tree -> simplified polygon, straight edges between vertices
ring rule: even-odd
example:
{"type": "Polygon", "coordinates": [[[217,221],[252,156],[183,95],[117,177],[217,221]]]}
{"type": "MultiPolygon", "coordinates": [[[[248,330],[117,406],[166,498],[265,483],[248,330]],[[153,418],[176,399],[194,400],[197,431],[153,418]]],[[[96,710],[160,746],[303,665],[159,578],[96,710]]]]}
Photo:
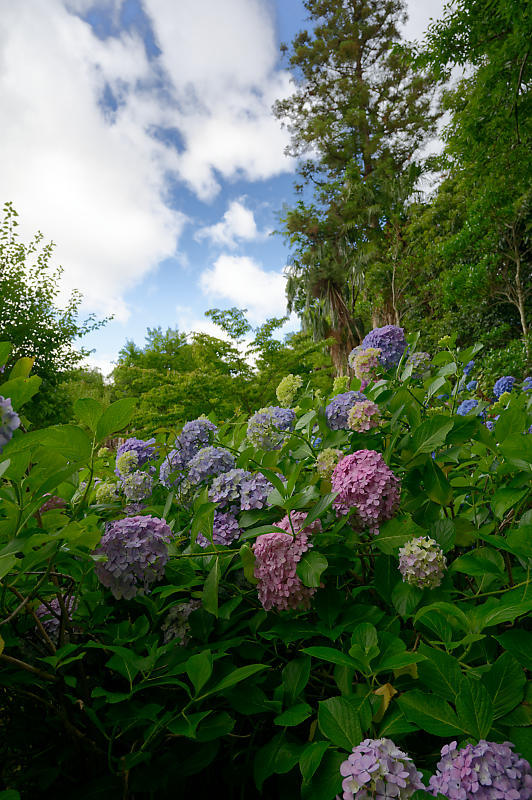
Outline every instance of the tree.
{"type": "Polygon", "coordinates": [[[73,291],[63,309],[57,305],[62,269],[51,265],[54,247],[52,242],[43,245],[43,234],[38,232],[28,245],[19,240],[16,229],[18,215],[11,203],[5,203],[0,224],[0,328],[13,344],[10,364],[23,356],[35,358],[33,371],[43,379],[38,399],[25,406],[25,412],[34,425],[40,426],[57,420],[68,411],[69,397],[57,388],[66,374],[75,367],[89,354],[83,347],[74,348],[74,342],[85,334],[102,326],[107,320],[97,321],[93,315],[80,322],[78,313],[82,298],[79,292],[73,291]]]}

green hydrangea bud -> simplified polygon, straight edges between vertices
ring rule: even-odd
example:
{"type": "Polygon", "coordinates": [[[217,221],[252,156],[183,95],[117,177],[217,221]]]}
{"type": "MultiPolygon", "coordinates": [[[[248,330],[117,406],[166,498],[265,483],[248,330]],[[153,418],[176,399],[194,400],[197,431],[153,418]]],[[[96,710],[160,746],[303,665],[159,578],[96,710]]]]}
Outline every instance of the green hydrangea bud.
{"type": "Polygon", "coordinates": [[[116,501],[119,497],[119,488],[117,484],[110,481],[106,481],[97,485],[94,492],[96,504],[108,504],[116,501]]]}
{"type": "Polygon", "coordinates": [[[338,376],[334,378],[333,387],[333,395],[335,395],[347,392],[349,388],[350,379],[349,376],[338,376]]]}
{"type": "Polygon", "coordinates": [[[317,472],[325,479],[329,479],[340,458],[342,458],[344,454],[340,450],[333,448],[327,448],[318,454],[316,461],[317,472]]]}
{"type": "Polygon", "coordinates": [[[280,382],[276,390],[276,395],[281,406],[287,408],[291,406],[299,390],[303,384],[302,378],[298,375],[288,374],[280,382]]]}
{"type": "Polygon", "coordinates": [[[100,458],[104,458],[109,457],[112,453],[113,451],[109,448],[104,446],[99,449],[97,455],[100,458]]]}
{"type": "Polygon", "coordinates": [[[509,401],[511,400],[511,394],[508,392],[504,392],[496,402],[492,405],[491,410],[493,412],[497,412],[506,409],[509,401]]]}
{"type": "Polygon", "coordinates": [[[116,469],[120,475],[126,475],[134,471],[138,465],[138,456],[136,452],[129,449],[116,459],[116,469]]]}
{"type": "Polygon", "coordinates": [[[438,341],[438,345],[443,348],[447,348],[452,346],[453,344],[453,340],[451,336],[447,335],[443,337],[438,341]]]}

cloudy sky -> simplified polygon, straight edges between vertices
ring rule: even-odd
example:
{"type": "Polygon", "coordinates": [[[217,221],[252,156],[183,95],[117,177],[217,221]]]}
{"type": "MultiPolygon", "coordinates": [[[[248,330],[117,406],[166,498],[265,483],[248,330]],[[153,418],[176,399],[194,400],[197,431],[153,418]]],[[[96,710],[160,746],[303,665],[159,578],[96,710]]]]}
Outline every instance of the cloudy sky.
{"type": "MultiPolygon", "coordinates": [[[[287,136],[271,113],[272,102],[290,92],[290,75],[279,57],[279,42],[288,42],[306,23],[302,0],[0,0],[0,187],[0,204],[10,199],[18,210],[21,234],[27,241],[38,229],[57,244],[54,261],[64,267],[64,289],[79,288],[84,294],[84,311],[115,317],[105,328],[89,336],[85,343],[96,350],[91,362],[108,372],[126,338],[142,344],[147,326],[216,331],[203,314],[209,307],[246,307],[253,325],[285,313],[283,268],[289,254],[281,237],[273,234],[282,204],[293,202],[294,163],[283,154],[287,136]]],[[[409,0],[408,39],[421,37],[430,17],[440,17],[444,0],[409,0]]]]}

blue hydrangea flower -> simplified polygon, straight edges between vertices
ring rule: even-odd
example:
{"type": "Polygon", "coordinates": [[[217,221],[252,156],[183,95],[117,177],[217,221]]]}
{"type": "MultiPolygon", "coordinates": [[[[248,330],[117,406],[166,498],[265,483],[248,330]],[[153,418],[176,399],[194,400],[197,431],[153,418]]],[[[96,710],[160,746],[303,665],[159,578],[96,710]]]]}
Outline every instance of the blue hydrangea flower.
{"type": "Polygon", "coordinates": [[[471,412],[471,411],[478,406],[478,402],[476,398],[468,398],[461,403],[458,407],[456,411],[458,415],[464,416],[471,412]]]}
{"type": "Polygon", "coordinates": [[[493,393],[496,398],[500,398],[502,394],[506,392],[510,393],[512,389],[516,379],[512,376],[503,376],[496,381],[493,388],[493,393]]]}
{"type": "Polygon", "coordinates": [[[244,478],[251,477],[251,474],[245,470],[236,468],[228,471],[219,475],[214,479],[208,495],[210,501],[216,503],[222,508],[240,500],[242,482],[244,478]]]}
{"type": "Polygon", "coordinates": [[[351,410],[355,403],[367,400],[367,398],[363,393],[356,391],[350,391],[336,395],[326,407],[325,412],[328,426],[332,430],[348,429],[348,417],[351,410]]]}
{"type": "Polygon", "coordinates": [[[20,419],[16,412],[13,410],[11,400],[0,395],[0,453],[2,453],[3,448],[11,439],[15,430],[20,426],[20,419]]]}
{"type": "Polygon", "coordinates": [[[201,449],[197,453],[190,461],[188,467],[188,480],[193,486],[210,477],[214,477],[222,473],[227,472],[235,467],[235,460],[233,456],[227,449],[219,447],[210,446],[201,449]]]}
{"type": "Polygon", "coordinates": [[[250,442],[258,448],[265,450],[275,450],[280,449],[287,433],[293,430],[295,423],[295,412],[291,409],[272,406],[258,410],[249,420],[247,427],[247,436],[250,442]]]}
{"type": "Polygon", "coordinates": [[[397,366],[407,346],[403,328],[393,325],[388,325],[374,329],[367,334],[363,340],[361,346],[363,349],[370,348],[377,348],[381,350],[379,357],[380,363],[387,369],[397,366]]]}
{"type": "Polygon", "coordinates": [[[469,391],[475,391],[477,387],[477,380],[472,380],[466,384],[466,389],[469,391]]]}
{"type": "Polygon", "coordinates": [[[532,376],[529,376],[524,379],[521,387],[522,391],[528,392],[532,392],[532,376]]]}
{"type": "Polygon", "coordinates": [[[464,375],[467,377],[471,373],[473,369],[475,364],[475,360],[470,360],[465,366],[463,370],[464,375]]]}

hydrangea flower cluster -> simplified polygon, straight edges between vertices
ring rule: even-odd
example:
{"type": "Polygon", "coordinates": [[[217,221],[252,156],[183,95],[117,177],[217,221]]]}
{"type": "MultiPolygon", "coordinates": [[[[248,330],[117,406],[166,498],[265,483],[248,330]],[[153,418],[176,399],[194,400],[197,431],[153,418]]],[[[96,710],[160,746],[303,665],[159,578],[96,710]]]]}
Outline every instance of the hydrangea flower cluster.
{"type": "Polygon", "coordinates": [[[239,505],[241,511],[264,508],[269,493],[273,490],[273,486],[261,472],[255,474],[243,469],[233,469],[215,478],[209,491],[209,501],[218,503],[220,507],[224,508],[232,504],[239,505]]]}
{"type": "Polygon", "coordinates": [[[106,481],[96,485],[94,492],[96,504],[107,504],[115,502],[119,499],[119,485],[110,481],[106,481]]]}
{"type": "Polygon", "coordinates": [[[209,477],[213,477],[230,470],[235,467],[235,460],[232,454],[227,449],[220,447],[209,446],[199,450],[189,463],[188,468],[188,480],[192,485],[196,485],[209,477]]]}
{"type": "Polygon", "coordinates": [[[295,413],[292,409],[288,409],[274,406],[270,406],[259,410],[249,419],[247,427],[247,436],[250,442],[255,446],[264,450],[275,450],[280,449],[284,440],[286,432],[293,430],[295,422],[295,413]]]}
{"type": "MultiPolygon", "coordinates": [[[[215,510],[214,514],[213,533],[213,543],[221,545],[228,545],[239,538],[241,532],[238,521],[234,515],[234,513],[215,510]]],[[[206,547],[212,543],[203,533],[199,533],[196,539],[196,543],[202,547],[206,547]]]]}
{"type": "Polygon", "coordinates": [[[473,379],[466,384],[466,389],[469,391],[475,391],[477,387],[478,383],[477,380],[473,379]]]}
{"type": "Polygon", "coordinates": [[[355,376],[361,380],[361,390],[365,389],[369,382],[376,377],[376,372],[380,364],[379,359],[381,352],[380,348],[369,347],[365,348],[358,346],[351,351],[348,358],[348,362],[350,366],[355,372],[355,376]]]}
{"type": "Polygon", "coordinates": [[[287,533],[275,532],[258,536],[253,546],[255,561],[254,575],[258,582],[258,597],[266,611],[274,607],[280,610],[302,608],[306,609],[310,607],[310,600],[317,589],[304,586],[296,571],[297,565],[303,554],[313,545],[309,538],[314,531],[321,530],[321,524],[319,520],[304,528],[300,527],[307,515],[305,512],[291,512],[290,520],[286,515],[276,526],[284,529],[287,533]]]}
{"type": "Polygon", "coordinates": [[[218,429],[216,425],[206,418],[202,417],[185,423],[180,434],[176,437],[173,448],[163,461],[160,467],[159,478],[162,484],[169,489],[173,488],[182,481],[183,476],[173,474],[184,470],[195,455],[202,449],[211,444],[218,429]]]}
{"type": "Polygon", "coordinates": [[[116,458],[115,467],[115,473],[118,477],[122,477],[134,471],[138,466],[138,454],[132,450],[130,451],[126,451],[116,458]]]}
{"type": "Polygon", "coordinates": [[[98,458],[106,458],[110,456],[111,456],[113,451],[109,447],[105,446],[103,446],[98,450],[97,454],[98,458]]]}
{"type": "Polygon", "coordinates": [[[429,353],[425,352],[415,352],[408,356],[407,365],[412,365],[412,377],[417,378],[422,378],[425,373],[431,368],[431,357],[429,353]]]}
{"type": "Polygon", "coordinates": [[[528,376],[524,378],[521,388],[523,392],[532,392],[532,376],[528,376]]]}
{"type": "Polygon", "coordinates": [[[478,406],[478,402],[476,398],[468,398],[461,403],[458,407],[456,411],[458,415],[464,416],[471,412],[478,406]]]}
{"type": "Polygon", "coordinates": [[[262,473],[248,473],[242,483],[241,487],[240,504],[243,511],[263,508],[266,504],[268,496],[273,490],[274,487],[262,473]]]}
{"type": "Polygon", "coordinates": [[[191,599],[190,601],[172,607],[169,611],[162,626],[164,644],[176,639],[180,640],[178,646],[183,646],[187,644],[189,640],[188,634],[190,630],[190,626],[188,622],[190,615],[195,611],[201,608],[201,601],[197,599],[191,599]]]}
{"type": "Polygon", "coordinates": [[[474,360],[470,360],[465,366],[463,370],[463,372],[466,377],[469,376],[473,369],[475,365],[475,361],[474,360]]]}
{"type": "Polygon", "coordinates": [[[446,565],[446,559],[442,550],[435,540],[427,536],[422,536],[408,541],[399,551],[399,570],[403,578],[403,582],[422,588],[435,588],[441,584],[446,565]]]}
{"type": "Polygon", "coordinates": [[[366,396],[358,391],[350,391],[336,395],[326,407],[325,411],[328,427],[333,430],[347,429],[349,412],[356,403],[367,400],[366,396]]]}
{"type": "Polygon", "coordinates": [[[344,779],[342,782],[343,800],[403,800],[407,800],[415,791],[426,789],[422,783],[422,774],[418,772],[411,758],[397,747],[389,738],[366,739],[356,746],[346,761],[341,764],[340,771],[344,779]]]}
{"type": "Polygon", "coordinates": [[[512,389],[516,379],[512,376],[503,376],[496,381],[493,387],[493,393],[496,398],[500,399],[501,395],[506,392],[510,393],[512,389]]]}
{"type": "Polygon", "coordinates": [[[11,400],[0,395],[0,453],[2,453],[3,448],[11,439],[15,430],[20,426],[20,419],[17,413],[13,410],[11,400]]]}
{"type": "Polygon", "coordinates": [[[430,778],[430,789],[435,797],[440,792],[451,800],[529,800],[532,796],[532,771],[529,763],[512,750],[513,744],[509,742],[501,744],[480,740],[477,745],[468,744],[458,751],[456,741],[444,746],[441,751],[442,758],[438,764],[436,774],[430,778]]]}
{"type": "MultiPolygon", "coordinates": [[[[146,441],[132,437],[125,440],[117,449],[117,467],[115,470],[116,475],[125,474],[118,471],[118,461],[126,452],[132,452],[136,454],[137,458],[134,468],[142,466],[149,461],[157,457],[157,449],[154,438],[146,441]]],[[[127,471],[133,471],[131,469],[127,471]]]]}
{"type": "Polygon", "coordinates": [[[358,432],[364,432],[376,427],[380,424],[380,411],[378,406],[370,400],[365,400],[354,405],[349,412],[348,419],[348,428],[358,432]]]}
{"type": "Polygon", "coordinates": [[[142,501],[151,495],[153,488],[153,478],[148,473],[137,470],[122,478],[122,489],[127,499],[134,502],[142,501]]]}
{"type": "Polygon", "coordinates": [[[376,348],[381,350],[379,358],[380,363],[387,369],[397,366],[407,346],[403,328],[393,325],[388,325],[374,329],[367,334],[363,340],[361,346],[363,349],[372,348],[376,348]]]}
{"type": "Polygon", "coordinates": [[[48,498],[39,509],[39,512],[41,515],[51,510],[66,508],[67,502],[62,498],[58,496],[53,495],[49,495],[48,498]]]}
{"type": "Polygon", "coordinates": [[[400,482],[384,461],[380,453],[370,450],[359,450],[345,457],[339,461],[332,474],[332,489],[338,493],[333,503],[333,507],[338,515],[347,514],[352,507],[356,509],[360,526],[369,528],[372,533],[378,534],[379,524],[393,517],[399,505],[400,493],[400,482]]]}
{"type": "Polygon", "coordinates": [[[333,387],[332,394],[335,395],[342,393],[344,393],[349,390],[350,379],[349,375],[336,376],[333,381],[333,387]]]}
{"type": "Polygon", "coordinates": [[[333,448],[327,448],[318,454],[316,461],[316,467],[319,474],[325,479],[329,479],[340,458],[342,458],[344,454],[341,450],[333,448]]]}
{"type": "Polygon", "coordinates": [[[149,516],[134,516],[108,523],[95,555],[105,555],[108,561],[97,563],[95,569],[100,582],[112,591],[115,598],[131,599],[136,595],[139,587],[145,590],[154,582],[163,577],[165,566],[168,560],[168,546],[172,533],[165,520],[149,516]]]}
{"type": "MultiPolygon", "coordinates": [[[[57,645],[59,640],[62,616],[62,609],[58,598],[54,597],[46,606],[44,603],[37,607],[35,612],[43,627],[53,643],[57,645]]],[[[64,608],[67,613],[67,618],[66,622],[70,623],[73,615],[78,605],[77,598],[71,595],[63,598],[63,604],[64,608]]]]}
{"type": "Polygon", "coordinates": [[[291,406],[299,390],[303,384],[302,378],[298,375],[289,374],[283,378],[277,387],[276,394],[278,400],[281,406],[287,408],[291,406]]]}

